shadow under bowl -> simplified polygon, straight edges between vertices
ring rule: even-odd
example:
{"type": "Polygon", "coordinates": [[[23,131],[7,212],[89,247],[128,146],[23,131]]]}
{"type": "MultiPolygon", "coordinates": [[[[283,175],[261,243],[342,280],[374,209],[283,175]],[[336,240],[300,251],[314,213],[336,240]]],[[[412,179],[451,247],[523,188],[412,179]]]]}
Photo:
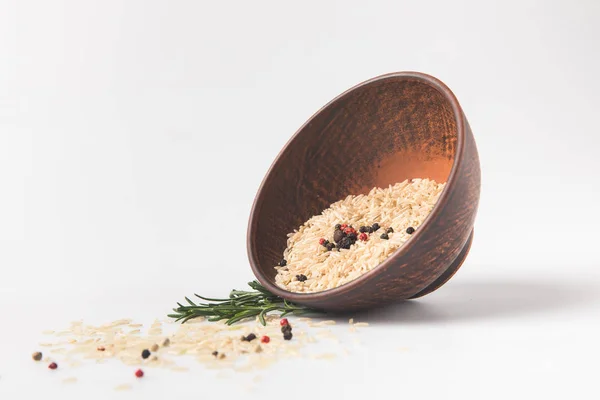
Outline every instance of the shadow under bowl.
{"type": "Polygon", "coordinates": [[[437,289],[450,279],[465,259],[471,244],[480,191],[480,166],[474,138],[462,109],[452,92],[440,81],[428,75],[415,72],[398,72],[375,77],[344,92],[326,105],[309,119],[286,144],[268,171],[259,189],[250,215],[247,239],[248,254],[252,269],[257,278],[269,291],[293,302],[328,311],[353,311],[425,295],[437,289]],[[293,293],[275,285],[276,265],[281,260],[287,241],[287,235],[314,215],[318,215],[331,204],[351,194],[366,194],[374,187],[385,187],[411,178],[428,178],[447,183],[434,208],[423,223],[407,242],[377,267],[354,280],[336,288],[314,293],[293,293]]]}

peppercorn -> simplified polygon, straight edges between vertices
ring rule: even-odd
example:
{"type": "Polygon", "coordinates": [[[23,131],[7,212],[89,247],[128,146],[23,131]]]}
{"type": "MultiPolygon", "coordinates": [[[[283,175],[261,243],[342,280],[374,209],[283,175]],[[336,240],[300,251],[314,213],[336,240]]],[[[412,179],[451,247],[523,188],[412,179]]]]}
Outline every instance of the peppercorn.
{"type": "Polygon", "coordinates": [[[165,338],[165,339],[162,344],[163,347],[168,347],[170,344],[170,340],[169,338],[165,338]]]}
{"type": "Polygon", "coordinates": [[[336,224],[334,228],[336,230],[342,229],[341,228],[341,224],[336,224]]]}
{"type": "Polygon", "coordinates": [[[287,318],[282,318],[280,321],[280,325],[283,326],[285,325],[289,325],[289,322],[287,318]]]}
{"type": "Polygon", "coordinates": [[[287,265],[287,261],[284,259],[283,259],[279,262],[279,266],[284,267],[287,265]]]}
{"type": "Polygon", "coordinates": [[[144,349],[141,354],[141,356],[143,359],[147,359],[151,354],[151,353],[148,349],[144,349]]]}
{"type": "Polygon", "coordinates": [[[378,223],[374,223],[372,226],[373,231],[375,232],[380,229],[380,225],[378,223]]]}
{"type": "Polygon", "coordinates": [[[300,275],[296,275],[296,279],[301,282],[303,282],[307,280],[307,277],[303,274],[298,274],[300,275]]]}
{"type": "Polygon", "coordinates": [[[337,245],[338,248],[343,249],[349,249],[353,242],[350,238],[346,237],[344,237],[337,245]]]}
{"type": "Polygon", "coordinates": [[[97,349],[99,351],[105,351],[105,347],[103,346],[98,346],[97,349]]]}
{"type": "Polygon", "coordinates": [[[139,369],[135,372],[135,376],[138,378],[142,378],[144,376],[144,372],[140,369],[139,369]]]}
{"type": "Polygon", "coordinates": [[[368,235],[365,233],[361,233],[358,238],[362,241],[367,241],[368,239],[368,235]]]}
{"type": "Polygon", "coordinates": [[[242,336],[242,341],[246,341],[250,342],[255,339],[256,339],[256,335],[254,333],[250,333],[250,334],[246,336],[242,336]]]}
{"type": "Polygon", "coordinates": [[[153,353],[154,352],[158,351],[159,347],[158,344],[153,344],[150,349],[153,353]]]}
{"type": "Polygon", "coordinates": [[[284,341],[285,340],[291,340],[293,335],[292,334],[291,332],[287,332],[283,334],[284,341]]]}
{"type": "Polygon", "coordinates": [[[261,337],[261,342],[264,343],[269,343],[270,341],[270,337],[265,335],[261,337]]]}
{"type": "Polygon", "coordinates": [[[54,370],[58,368],[58,366],[56,362],[53,362],[49,364],[48,367],[50,369],[54,370]]]}
{"type": "Polygon", "coordinates": [[[335,245],[332,243],[327,243],[326,248],[329,252],[330,251],[334,248],[335,248],[335,245]]]}
{"type": "Polygon", "coordinates": [[[341,230],[345,230],[348,226],[347,224],[341,224],[340,228],[341,230]]]}
{"type": "Polygon", "coordinates": [[[389,238],[388,234],[387,233],[383,233],[380,237],[381,239],[388,240],[389,238]]]}
{"type": "Polygon", "coordinates": [[[319,239],[319,244],[324,246],[326,243],[327,242],[326,239],[322,238],[319,239]]]}
{"type": "Polygon", "coordinates": [[[289,325],[285,325],[281,327],[281,332],[285,334],[286,332],[290,332],[292,331],[292,327],[288,324],[289,325]]]}
{"type": "Polygon", "coordinates": [[[217,352],[219,351],[213,351],[212,354],[213,356],[217,357],[219,353],[217,352]]]}
{"type": "Polygon", "coordinates": [[[339,243],[345,236],[344,232],[342,230],[338,229],[337,228],[334,232],[333,237],[334,242],[339,243]]]}
{"type": "Polygon", "coordinates": [[[394,231],[392,227],[389,227],[386,232],[386,233],[390,234],[388,233],[393,233],[394,231]]]}
{"type": "Polygon", "coordinates": [[[406,230],[406,233],[409,234],[413,234],[415,231],[416,230],[412,227],[408,227],[406,230]]]}
{"type": "Polygon", "coordinates": [[[357,232],[353,232],[348,234],[348,238],[355,242],[356,241],[358,237],[357,232]]]}
{"type": "Polygon", "coordinates": [[[36,361],[40,361],[41,360],[43,356],[41,352],[34,352],[32,355],[32,359],[36,361]]]}
{"type": "Polygon", "coordinates": [[[367,226],[367,233],[371,234],[372,233],[374,232],[373,228],[371,226],[367,226]]]}
{"type": "Polygon", "coordinates": [[[359,228],[359,232],[362,233],[366,233],[368,230],[366,226],[362,226],[359,228]]]}

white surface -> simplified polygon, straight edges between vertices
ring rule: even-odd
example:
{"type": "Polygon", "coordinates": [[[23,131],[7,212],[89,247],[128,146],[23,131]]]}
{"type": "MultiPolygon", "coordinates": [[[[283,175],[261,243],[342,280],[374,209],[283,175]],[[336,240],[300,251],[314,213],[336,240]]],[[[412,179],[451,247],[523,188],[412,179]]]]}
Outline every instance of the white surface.
{"type": "Polygon", "coordinates": [[[32,1],[1,1],[0,26],[0,277],[0,399],[18,399],[33,394],[47,398],[234,398],[233,394],[270,398],[306,398],[303,388],[341,398],[382,395],[404,398],[599,398],[600,390],[596,384],[600,301],[600,259],[596,245],[600,220],[598,183],[598,135],[600,3],[593,1],[474,1],[366,2],[32,1]],[[350,343],[350,355],[336,360],[283,363],[262,374],[264,383],[245,393],[253,374],[220,380],[198,366],[188,373],[149,375],[130,392],[115,394],[111,388],[131,377],[131,369],[119,366],[50,372],[28,359],[46,329],[60,328],[73,319],[101,322],[129,316],[146,323],[163,316],[176,301],[194,292],[220,296],[252,279],[246,256],[245,231],[250,206],[262,177],[282,145],[313,112],[348,87],[379,74],[399,70],[419,70],[441,78],[457,95],[474,131],[481,157],[483,188],[474,244],[467,262],[447,286],[424,299],[359,316],[373,324],[359,333],[363,345],[355,347],[344,326],[337,328],[341,339],[350,343]],[[76,374],[79,383],[64,388],[60,378],[76,374]],[[228,234],[214,234],[214,226],[226,226],[228,234]]]}

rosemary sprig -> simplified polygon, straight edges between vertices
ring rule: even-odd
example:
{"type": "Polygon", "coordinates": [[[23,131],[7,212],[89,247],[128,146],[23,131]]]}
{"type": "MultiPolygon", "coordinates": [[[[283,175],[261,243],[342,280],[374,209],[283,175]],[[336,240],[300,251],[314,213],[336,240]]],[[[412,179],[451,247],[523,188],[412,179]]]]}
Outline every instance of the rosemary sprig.
{"type": "Polygon", "coordinates": [[[195,303],[187,297],[184,298],[189,305],[184,305],[177,302],[178,307],[173,309],[174,313],[167,316],[183,323],[189,320],[198,317],[206,317],[208,321],[217,321],[225,319],[228,326],[244,319],[258,316],[258,318],[262,325],[266,325],[265,316],[271,312],[281,312],[281,317],[289,314],[298,315],[310,313],[317,313],[318,311],[310,308],[292,303],[282,298],[271,293],[256,280],[248,283],[248,284],[254,291],[231,290],[228,299],[218,299],[205,297],[195,294],[198,298],[208,302],[209,303],[195,303]]]}

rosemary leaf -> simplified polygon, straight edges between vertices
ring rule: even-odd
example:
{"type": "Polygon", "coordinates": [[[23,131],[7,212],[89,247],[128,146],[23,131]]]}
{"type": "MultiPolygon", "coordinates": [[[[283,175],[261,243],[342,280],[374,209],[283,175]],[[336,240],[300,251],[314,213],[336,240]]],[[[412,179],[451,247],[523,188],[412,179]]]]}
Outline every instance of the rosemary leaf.
{"type": "Polygon", "coordinates": [[[191,319],[199,317],[206,317],[208,321],[217,321],[226,319],[226,324],[230,325],[243,320],[257,316],[262,325],[266,325],[266,315],[272,312],[280,312],[281,316],[288,315],[300,315],[319,312],[313,309],[290,302],[271,293],[257,281],[247,283],[253,291],[231,290],[228,299],[217,299],[205,297],[195,294],[197,298],[207,301],[209,303],[194,303],[188,297],[184,298],[189,305],[183,305],[178,302],[178,307],[173,309],[174,313],[167,316],[183,323],[191,319]]]}

